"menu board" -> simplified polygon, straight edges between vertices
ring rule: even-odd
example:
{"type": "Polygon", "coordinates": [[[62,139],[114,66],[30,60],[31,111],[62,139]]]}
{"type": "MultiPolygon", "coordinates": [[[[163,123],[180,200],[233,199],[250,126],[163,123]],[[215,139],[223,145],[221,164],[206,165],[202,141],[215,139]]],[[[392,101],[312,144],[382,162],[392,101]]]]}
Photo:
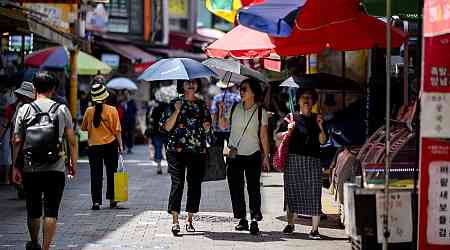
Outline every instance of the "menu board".
{"type": "Polygon", "coordinates": [[[428,215],[427,239],[429,244],[444,245],[450,245],[450,239],[450,185],[449,181],[450,177],[450,161],[434,161],[429,164],[429,174],[428,203],[428,215]]]}

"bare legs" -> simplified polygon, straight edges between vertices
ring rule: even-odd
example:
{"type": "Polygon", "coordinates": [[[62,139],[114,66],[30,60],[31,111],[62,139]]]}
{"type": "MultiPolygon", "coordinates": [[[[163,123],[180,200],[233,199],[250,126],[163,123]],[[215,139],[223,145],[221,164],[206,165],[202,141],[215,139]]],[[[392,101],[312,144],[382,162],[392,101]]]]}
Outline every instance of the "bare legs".
{"type": "Polygon", "coordinates": [[[43,232],[43,250],[48,250],[50,249],[50,245],[53,239],[56,229],[56,218],[46,218],[44,219],[43,232]]]}
{"type": "MultiPolygon", "coordinates": [[[[42,246],[43,250],[49,250],[56,230],[56,218],[44,218],[43,221],[43,242],[42,246]]],[[[37,218],[39,219],[31,219],[29,225],[30,236],[33,246],[35,246],[39,245],[38,238],[39,233],[41,225],[41,218],[37,218]]]]}

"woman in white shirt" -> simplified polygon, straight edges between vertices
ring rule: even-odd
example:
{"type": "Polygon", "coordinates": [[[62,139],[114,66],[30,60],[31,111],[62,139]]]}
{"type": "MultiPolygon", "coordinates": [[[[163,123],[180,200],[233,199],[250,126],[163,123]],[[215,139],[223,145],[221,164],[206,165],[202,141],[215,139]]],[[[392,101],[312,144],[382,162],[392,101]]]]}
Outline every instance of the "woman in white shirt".
{"type": "Polygon", "coordinates": [[[241,102],[234,106],[231,111],[228,120],[224,115],[224,105],[222,102],[219,108],[220,127],[225,127],[230,123],[230,136],[229,141],[230,151],[227,174],[232,202],[234,217],[240,220],[239,224],[234,228],[239,231],[250,230],[251,234],[259,234],[258,221],[262,221],[261,204],[260,181],[262,167],[267,170],[269,165],[268,120],[267,112],[258,104],[262,96],[262,90],[260,82],[254,79],[246,79],[241,84],[240,88],[241,102]],[[244,190],[245,184],[244,174],[246,178],[251,220],[250,229],[246,217],[246,206],[244,190]]]}

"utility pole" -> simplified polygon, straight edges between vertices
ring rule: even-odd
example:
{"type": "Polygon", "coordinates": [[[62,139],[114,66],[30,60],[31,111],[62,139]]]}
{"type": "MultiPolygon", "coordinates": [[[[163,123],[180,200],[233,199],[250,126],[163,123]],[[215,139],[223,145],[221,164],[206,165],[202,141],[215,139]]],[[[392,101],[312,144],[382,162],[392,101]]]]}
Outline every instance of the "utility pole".
{"type": "MultiPolygon", "coordinates": [[[[72,43],[75,45],[71,48],[68,48],[70,56],[70,77],[69,100],[69,106],[72,117],[72,119],[76,119],[77,113],[77,93],[78,89],[77,74],[77,60],[79,49],[78,45],[76,43],[72,43]]],[[[78,2],[75,4],[71,4],[71,13],[76,13],[76,19],[70,23],[70,31],[76,38],[78,34],[77,30],[78,14],[79,4],[78,2]]]]}

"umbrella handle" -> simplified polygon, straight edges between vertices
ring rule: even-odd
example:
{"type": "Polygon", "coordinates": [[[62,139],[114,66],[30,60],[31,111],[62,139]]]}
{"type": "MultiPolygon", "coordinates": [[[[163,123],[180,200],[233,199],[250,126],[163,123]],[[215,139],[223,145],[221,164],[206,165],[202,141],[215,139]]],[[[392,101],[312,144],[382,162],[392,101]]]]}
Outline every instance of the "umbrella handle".
{"type": "Polygon", "coordinates": [[[226,82],[227,86],[226,84],[226,89],[225,89],[222,101],[225,102],[225,97],[227,92],[229,88],[229,84],[232,76],[232,73],[228,71],[227,71],[224,76],[223,79],[226,82]]]}

